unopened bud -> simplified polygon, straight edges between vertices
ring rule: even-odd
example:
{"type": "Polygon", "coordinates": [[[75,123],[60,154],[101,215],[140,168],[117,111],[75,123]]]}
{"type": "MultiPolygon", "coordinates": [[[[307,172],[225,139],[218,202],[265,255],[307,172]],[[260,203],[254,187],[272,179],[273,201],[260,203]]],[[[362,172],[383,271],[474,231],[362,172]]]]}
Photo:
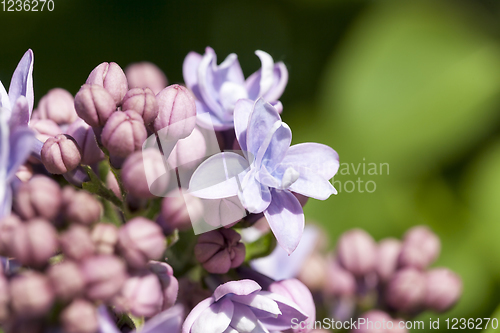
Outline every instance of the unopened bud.
{"type": "Polygon", "coordinates": [[[107,223],[100,223],[95,225],[93,229],[91,234],[91,238],[95,246],[95,250],[97,254],[107,254],[109,255],[114,253],[115,247],[118,241],[118,229],[115,225],[107,223]]]}
{"type": "Polygon", "coordinates": [[[150,270],[156,275],[160,282],[163,296],[162,311],[167,309],[173,306],[177,299],[179,290],[179,285],[178,281],[175,277],[171,266],[164,262],[150,261],[148,265],[150,270]]]}
{"type": "Polygon", "coordinates": [[[401,252],[402,245],[400,241],[396,239],[390,238],[379,241],[377,252],[377,256],[376,271],[381,281],[388,281],[395,272],[397,268],[398,262],[398,258],[401,252]]]}
{"type": "Polygon", "coordinates": [[[163,254],[166,247],[164,235],[159,225],[152,221],[142,217],[136,217],[128,222],[120,228],[119,232],[118,249],[131,267],[138,269],[146,267],[149,260],[155,260],[160,258],[163,254]]]}
{"type": "Polygon", "coordinates": [[[100,219],[103,209],[101,203],[96,198],[86,191],[76,191],[70,186],[66,186],[63,191],[63,212],[64,216],[69,222],[73,222],[85,225],[89,225],[96,222],[100,219]]]}
{"type": "Polygon", "coordinates": [[[90,74],[85,84],[93,84],[101,86],[105,88],[109,92],[113,99],[116,105],[119,106],[128,89],[128,85],[127,80],[125,74],[119,65],[114,62],[109,63],[105,62],[97,66],[90,74]]]}
{"type": "Polygon", "coordinates": [[[136,316],[152,317],[160,312],[162,307],[163,297],[160,282],[156,276],[156,275],[148,272],[148,273],[137,274],[128,278],[123,287],[120,294],[114,302],[120,312],[129,312],[136,316]]]}
{"type": "Polygon", "coordinates": [[[425,297],[426,282],[425,275],[417,269],[411,268],[405,268],[405,269],[397,271],[390,280],[385,291],[385,299],[388,305],[399,311],[410,313],[418,310],[422,307],[425,297]]]}
{"type": "Polygon", "coordinates": [[[126,157],[135,151],[141,150],[143,142],[147,139],[147,132],[141,116],[133,111],[128,111],[122,112],[118,111],[111,115],[103,129],[101,138],[103,144],[109,151],[111,155],[118,157],[126,157]]]}
{"type": "Polygon", "coordinates": [[[76,261],[79,261],[91,256],[94,252],[94,244],[91,240],[89,230],[85,227],[78,225],[71,225],[70,228],[61,234],[60,239],[61,248],[63,252],[67,257],[76,261]]]}
{"type": "Polygon", "coordinates": [[[399,259],[399,265],[403,267],[414,267],[418,269],[423,269],[435,261],[439,255],[440,251],[440,241],[437,235],[432,232],[427,226],[416,226],[407,231],[404,237],[402,250],[399,259]]]}
{"type": "Polygon", "coordinates": [[[81,150],[82,158],[81,163],[85,165],[90,165],[98,162],[104,159],[105,156],[101,149],[98,146],[93,129],[89,125],[79,118],[68,127],[66,133],[74,138],[81,150]]]}
{"type": "Polygon", "coordinates": [[[55,88],[50,90],[47,94],[40,99],[37,109],[37,112],[40,119],[49,119],[60,125],[69,124],[76,120],[77,116],[74,104],[74,98],[69,92],[61,88],[55,88]]]}
{"type": "Polygon", "coordinates": [[[99,329],[99,324],[96,309],[94,305],[88,301],[83,299],[76,299],[63,310],[61,314],[61,322],[65,333],[96,333],[99,329]]]}
{"type": "Polygon", "coordinates": [[[323,289],[325,285],[327,278],[326,266],[327,266],[326,260],[318,253],[313,253],[304,262],[301,268],[297,277],[301,281],[311,290],[315,291],[323,289]]]}
{"type": "Polygon", "coordinates": [[[34,130],[36,134],[36,138],[42,142],[44,142],[51,137],[53,137],[63,133],[63,131],[55,122],[50,119],[38,119],[30,121],[29,127],[34,130]]]}
{"type": "Polygon", "coordinates": [[[102,86],[94,84],[90,85],[85,83],[80,89],[75,98],[75,108],[78,115],[81,118],[89,125],[93,127],[103,127],[109,118],[116,110],[116,105],[112,96],[102,86]]]}
{"type": "Polygon", "coordinates": [[[199,236],[194,250],[196,259],[199,261],[208,272],[216,274],[224,274],[228,272],[230,268],[234,268],[239,266],[243,263],[245,256],[245,248],[244,244],[240,242],[241,236],[235,231],[231,229],[218,229],[204,233],[199,236]]]}
{"type": "Polygon", "coordinates": [[[372,237],[366,232],[360,229],[353,229],[341,235],[337,245],[337,252],[339,261],[343,267],[355,275],[360,276],[370,273],[375,269],[376,259],[376,244],[372,237]]]}
{"type": "Polygon", "coordinates": [[[53,289],[57,297],[63,301],[68,301],[82,294],[85,286],[85,282],[82,274],[77,264],[71,261],[66,260],[62,262],[54,265],[49,268],[47,274],[53,289]]]}
{"type": "Polygon", "coordinates": [[[147,88],[135,88],[128,91],[123,100],[122,110],[132,110],[136,112],[143,118],[144,124],[148,125],[157,117],[158,113],[158,103],[156,99],[155,95],[151,89],[147,88]]]}
{"type": "Polygon", "coordinates": [[[39,273],[31,272],[27,272],[13,278],[10,283],[10,295],[12,307],[18,317],[29,318],[42,317],[49,311],[54,301],[54,293],[47,278],[39,273]]]}
{"type": "Polygon", "coordinates": [[[17,190],[14,200],[14,210],[24,219],[30,219],[39,216],[51,220],[55,218],[59,212],[61,204],[61,191],[59,186],[56,181],[48,177],[40,175],[36,175],[30,179],[30,181],[21,185],[17,190]]]}
{"type": "Polygon", "coordinates": [[[22,222],[17,215],[12,214],[4,217],[0,220],[0,254],[3,256],[11,256],[10,249],[10,243],[15,230],[22,222]]]}
{"type": "Polygon", "coordinates": [[[4,323],[9,316],[9,291],[8,282],[6,278],[2,273],[0,276],[0,323],[4,323]]]}
{"type": "Polygon", "coordinates": [[[173,141],[185,138],[190,135],[194,128],[196,123],[196,107],[194,98],[191,92],[187,88],[174,84],[163,89],[156,97],[158,102],[159,110],[158,116],[153,123],[154,128],[161,140],[173,141]]]}
{"type": "Polygon", "coordinates": [[[134,63],[130,65],[125,69],[125,73],[128,80],[129,89],[138,88],[150,88],[156,96],[159,92],[167,86],[168,83],[167,78],[163,72],[159,67],[152,63],[148,62],[140,62],[138,63],[134,63]]]}
{"type": "Polygon", "coordinates": [[[351,296],[355,294],[356,290],[356,281],[354,275],[340,266],[337,262],[330,258],[327,265],[327,276],[325,286],[325,292],[327,295],[340,296],[351,296]]]}
{"type": "Polygon", "coordinates": [[[398,319],[392,319],[390,315],[380,310],[372,310],[361,315],[357,321],[357,328],[350,332],[363,333],[389,333],[394,332],[405,333],[409,332],[404,328],[400,328],[399,322],[402,320],[398,319]]]}
{"type": "Polygon", "coordinates": [[[171,232],[176,229],[183,230],[189,230],[192,226],[191,221],[195,222],[202,218],[203,214],[203,206],[201,200],[198,198],[188,194],[184,195],[178,190],[173,190],[169,196],[169,194],[162,200],[162,204],[160,218],[162,227],[167,231],[171,232]]]}
{"type": "Polygon", "coordinates": [[[105,301],[109,300],[119,292],[123,285],[127,277],[125,264],[116,256],[100,255],[102,256],[94,256],[87,259],[81,264],[80,268],[86,284],[86,296],[92,300],[98,300],[105,301]]]}
{"type": "Polygon", "coordinates": [[[81,163],[81,152],[75,140],[70,135],[60,134],[52,138],[47,139],[43,146],[41,153],[41,159],[43,164],[50,173],[57,174],[62,174],[73,170],[81,163]]]}
{"type": "Polygon", "coordinates": [[[425,273],[426,283],[425,300],[423,305],[432,310],[438,312],[444,312],[450,309],[460,298],[462,291],[462,283],[461,279],[457,274],[446,268],[436,268],[425,273]]]}

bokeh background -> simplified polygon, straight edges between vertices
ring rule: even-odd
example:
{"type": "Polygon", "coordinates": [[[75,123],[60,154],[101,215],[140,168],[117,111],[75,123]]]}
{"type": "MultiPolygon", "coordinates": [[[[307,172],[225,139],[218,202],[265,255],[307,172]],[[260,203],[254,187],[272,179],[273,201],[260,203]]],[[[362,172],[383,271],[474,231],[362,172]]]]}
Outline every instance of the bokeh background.
{"type": "MultiPolygon", "coordinates": [[[[283,119],[292,127],[294,143],[313,141],[329,144],[339,152],[342,165],[335,179],[339,194],[324,202],[310,200],[305,209],[307,218],[322,225],[328,232],[333,248],[340,233],[354,227],[364,228],[377,239],[390,236],[401,237],[405,230],[416,224],[428,224],[442,239],[442,254],[435,266],[445,265],[458,272],[464,280],[464,293],[459,305],[440,318],[455,317],[473,318],[499,316],[495,310],[500,301],[500,0],[413,1],[323,0],[182,1],[54,0],[55,11],[39,13],[0,12],[0,80],[7,86],[15,66],[26,49],[33,48],[35,55],[34,80],[36,102],[52,87],[62,87],[75,94],[92,69],[102,61],[114,61],[124,67],[133,62],[147,60],[155,63],[164,70],[171,83],[182,83],[182,61],[190,50],[202,53],[208,44],[215,49],[221,62],[231,51],[237,53],[246,76],[261,66],[254,50],[262,49],[287,65],[291,78],[282,99],[284,107],[283,119]],[[374,175],[373,162],[379,171],[374,175]]],[[[424,313],[419,317],[427,321],[436,314],[424,313]]]]}

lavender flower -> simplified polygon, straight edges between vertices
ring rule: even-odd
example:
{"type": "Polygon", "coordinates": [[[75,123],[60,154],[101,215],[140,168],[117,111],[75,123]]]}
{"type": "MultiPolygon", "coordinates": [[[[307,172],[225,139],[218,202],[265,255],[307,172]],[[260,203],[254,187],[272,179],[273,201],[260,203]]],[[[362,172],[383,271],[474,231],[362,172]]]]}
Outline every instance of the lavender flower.
{"type": "Polygon", "coordinates": [[[34,133],[27,127],[33,108],[34,100],[32,75],[33,67],[33,52],[28,50],[19,63],[12,77],[8,94],[0,81],[0,216],[4,216],[9,214],[11,209],[12,193],[10,185],[14,179],[15,173],[19,167],[25,162],[33,147],[34,137],[34,133]]]}
{"type": "Polygon", "coordinates": [[[197,113],[209,112],[212,124],[205,124],[201,118],[197,119],[200,125],[209,128],[213,125],[215,130],[225,130],[233,127],[233,113],[236,102],[240,99],[248,98],[254,101],[260,97],[271,102],[277,101],[285,89],[288,79],[288,73],[285,65],[281,62],[275,64],[271,56],[265,52],[258,50],[254,53],[261,59],[262,68],[253,74],[245,81],[236,53],[231,54],[218,66],[215,52],[212,48],[207,47],[203,56],[195,52],[191,52],[186,56],[183,66],[183,74],[186,85],[195,94],[197,113]]]}
{"type": "Polygon", "coordinates": [[[238,101],[235,108],[235,132],[244,156],[231,152],[225,152],[212,156],[200,165],[191,178],[189,188],[192,195],[205,199],[221,199],[237,195],[244,208],[252,213],[263,213],[279,243],[289,254],[293,252],[299,243],[304,227],[304,216],[302,206],[291,191],[317,199],[324,200],[337,192],[328,180],[334,176],[339,166],[338,154],[331,148],[325,145],[314,143],[304,143],[291,146],[291,131],[287,124],[282,122],[277,110],[271,105],[260,98],[255,103],[247,99],[238,101]]]}
{"type": "Polygon", "coordinates": [[[253,280],[240,280],[238,281],[231,281],[219,286],[214,292],[213,296],[199,303],[190,313],[183,324],[182,333],[258,332],[279,331],[290,329],[293,317],[303,321],[309,317],[294,302],[283,296],[265,291],[261,291],[261,287],[253,280]]]}

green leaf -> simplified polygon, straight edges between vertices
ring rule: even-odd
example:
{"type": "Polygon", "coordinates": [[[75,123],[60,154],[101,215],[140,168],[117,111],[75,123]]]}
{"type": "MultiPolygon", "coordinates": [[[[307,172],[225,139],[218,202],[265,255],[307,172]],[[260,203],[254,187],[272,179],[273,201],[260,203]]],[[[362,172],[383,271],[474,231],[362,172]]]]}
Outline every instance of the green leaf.
{"type": "Polygon", "coordinates": [[[251,243],[245,244],[246,251],[245,262],[262,257],[269,256],[276,246],[276,240],[273,234],[269,232],[257,240],[251,243]]]}

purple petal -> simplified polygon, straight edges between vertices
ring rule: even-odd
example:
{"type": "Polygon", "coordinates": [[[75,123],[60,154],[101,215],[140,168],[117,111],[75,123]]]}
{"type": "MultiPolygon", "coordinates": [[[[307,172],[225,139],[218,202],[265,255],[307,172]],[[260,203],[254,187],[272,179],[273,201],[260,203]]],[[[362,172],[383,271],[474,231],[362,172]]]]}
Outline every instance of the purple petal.
{"type": "Polygon", "coordinates": [[[257,157],[259,150],[262,150],[262,155],[265,152],[274,132],[276,131],[281,124],[281,119],[276,110],[270,104],[265,102],[263,99],[259,98],[255,103],[251,114],[246,136],[247,149],[253,156],[257,157]]]}
{"type": "Polygon", "coordinates": [[[339,156],[335,150],[328,146],[317,143],[302,143],[294,145],[289,148],[285,157],[282,162],[282,164],[293,167],[297,170],[308,169],[318,174],[327,180],[331,179],[337,172],[339,168],[339,156]]]}
{"type": "Polygon", "coordinates": [[[12,109],[11,114],[11,118],[9,122],[11,129],[13,129],[19,126],[27,126],[29,122],[31,115],[31,111],[28,104],[28,100],[24,96],[20,96],[16,101],[12,109]]]}
{"type": "MultiPolygon", "coordinates": [[[[280,127],[276,130],[272,136],[271,140],[262,158],[262,163],[267,169],[271,171],[275,169],[278,163],[282,161],[286,155],[291,143],[292,135],[291,131],[288,125],[282,122],[280,127]]],[[[259,165],[260,156],[257,156],[257,164],[259,165]]]]}
{"type": "Polygon", "coordinates": [[[271,202],[271,194],[269,188],[265,186],[258,182],[255,178],[255,172],[253,169],[251,172],[247,173],[243,179],[241,184],[242,190],[238,192],[238,197],[243,205],[249,212],[254,213],[261,213],[268,207],[271,202]]]}
{"type": "Polygon", "coordinates": [[[282,191],[272,190],[272,201],[268,208],[264,213],[265,216],[280,246],[284,248],[288,254],[291,254],[296,248],[300,241],[304,227],[304,216],[302,208],[297,198],[290,192],[286,190],[282,191]]]}
{"type": "Polygon", "coordinates": [[[288,80],[288,72],[286,67],[283,62],[275,63],[273,72],[274,78],[273,85],[267,92],[263,97],[265,99],[269,101],[275,101],[279,99],[282,95],[286,87],[288,80]]]}
{"type": "Polygon", "coordinates": [[[182,328],[182,333],[190,333],[192,327],[194,323],[202,313],[210,307],[215,301],[213,297],[209,297],[199,303],[193,308],[184,321],[182,328]]]}
{"type": "Polygon", "coordinates": [[[200,314],[193,324],[190,331],[192,333],[218,333],[222,332],[229,326],[234,310],[234,306],[230,299],[225,299],[218,302],[212,304],[200,314]]]}
{"type": "Polygon", "coordinates": [[[225,198],[237,195],[240,188],[237,175],[243,176],[249,167],[247,160],[243,157],[237,154],[230,152],[224,152],[212,156],[205,161],[196,169],[191,178],[189,186],[189,193],[194,196],[206,199],[218,199],[225,198]]]}
{"type": "Polygon", "coordinates": [[[265,291],[261,291],[260,293],[276,301],[279,307],[282,314],[275,318],[269,317],[263,318],[259,318],[260,322],[268,329],[272,331],[279,331],[283,330],[290,329],[292,324],[292,319],[296,318],[300,322],[305,320],[308,318],[307,314],[302,311],[299,306],[292,301],[283,296],[273,293],[265,291]]]}
{"type": "MultiPolygon", "coordinates": [[[[203,207],[203,217],[205,222],[213,227],[225,226],[238,221],[246,216],[246,212],[240,201],[236,195],[232,197],[225,198],[219,199],[201,199],[203,207]]],[[[198,232],[195,230],[196,234],[198,232]]]]}
{"type": "Polygon", "coordinates": [[[301,170],[299,178],[288,188],[289,190],[303,195],[309,197],[320,200],[325,200],[329,198],[332,194],[337,194],[336,190],[330,182],[322,177],[312,172],[308,172],[304,170],[301,170]]]}
{"type": "MultiPolygon", "coordinates": [[[[224,82],[229,81],[243,86],[245,82],[244,76],[236,54],[233,53],[228,55],[224,61],[217,67],[217,74],[214,81],[215,87],[219,90],[224,82]]],[[[214,61],[214,65],[216,64],[214,61]]]]}
{"type": "Polygon", "coordinates": [[[214,66],[216,66],[216,57],[215,53],[211,48],[207,48],[205,54],[201,60],[198,69],[198,87],[200,96],[203,101],[217,118],[222,119],[224,111],[218,103],[218,90],[215,89],[213,84],[214,78],[214,66]]]}
{"type": "Polygon", "coordinates": [[[107,306],[102,305],[97,308],[97,317],[99,325],[99,333],[120,333],[115,323],[111,318],[106,307],[107,306]]]}
{"type": "Polygon", "coordinates": [[[247,93],[243,85],[238,84],[233,82],[228,81],[223,83],[220,89],[219,94],[220,103],[226,112],[224,113],[223,118],[224,121],[229,121],[233,120],[233,114],[235,105],[238,100],[248,98],[247,93]]]}
{"type": "Polygon", "coordinates": [[[138,332],[143,333],[162,333],[166,332],[173,333],[180,333],[184,311],[182,305],[176,305],[171,308],[158,314],[146,322],[142,329],[138,332]]]}
{"type": "Polygon", "coordinates": [[[284,91],[288,81],[288,72],[286,66],[281,62],[274,64],[270,55],[262,51],[255,51],[261,60],[262,64],[262,68],[255,72],[247,78],[245,83],[248,93],[250,99],[255,100],[260,97],[262,97],[267,101],[273,102],[279,99],[284,91]]]}
{"type": "Polygon", "coordinates": [[[12,77],[9,89],[9,93],[10,103],[12,107],[20,96],[26,96],[28,103],[30,116],[33,109],[34,101],[33,85],[33,81],[32,77],[34,57],[33,53],[30,48],[24,55],[20,61],[12,77]]]}
{"type": "Polygon", "coordinates": [[[282,314],[276,302],[270,298],[265,296],[258,293],[251,293],[253,294],[240,296],[241,295],[234,295],[231,297],[232,301],[252,307],[269,313],[275,316],[282,314]]]}
{"type": "Polygon", "coordinates": [[[10,110],[11,109],[10,102],[8,94],[0,80],[0,107],[2,107],[8,110],[10,110]]]}
{"type": "Polygon", "coordinates": [[[198,84],[198,74],[197,70],[200,64],[202,57],[203,56],[195,52],[190,52],[186,57],[183,63],[183,75],[184,81],[187,87],[192,90],[192,88],[198,84]]]}
{"type": "Polygon", "coordinates": [[[262,327],[257,318],[250,308],[246,306],[236,303],[234,303],[234,313],[231,321],[230,326],[240,333],[264,333],[267,331],[262,327]]]}
{"type": "Polygon", "coordinates": [[[243,152],[249,161],[254,159],[250,157],[249,159],[247,150],[246,135],[248,126],[252,112],[252,109],[254,105],[253,101],[249,99],[240,99],[236,104],[234,110],[234,125],[236,137],[243,152]]]}
{"type": "Polygon", "coordinates": [[[7,180],[10,181],[21,165],[25,163],[30,154],[32,150],[33,144],[35,140],[35,136],[33,131],[27,127],[20,127],[10,134],[10,145],[9,160],[7,172],[7,180]]]}
{"type": "Polygon", "coordinates": [[[7,173],[9,161],[9,127],[7,123],[9,110],[5,108],[0,108],[0,206],[1,212],[0,218],[4,214],[10,212],[11,197],[8,193],[10,190],[10,186],[7,180],[7,173]]]}
{"type": "Polygon", "coordinates": [[[252,280],[244,279],[245,280],[231,281],[223,284],[216,288],[213,295],[217,301],[224,296],[228,294],[243,295],[248,295],[256,291],[262,290],[259,284],[252,280]]]}

